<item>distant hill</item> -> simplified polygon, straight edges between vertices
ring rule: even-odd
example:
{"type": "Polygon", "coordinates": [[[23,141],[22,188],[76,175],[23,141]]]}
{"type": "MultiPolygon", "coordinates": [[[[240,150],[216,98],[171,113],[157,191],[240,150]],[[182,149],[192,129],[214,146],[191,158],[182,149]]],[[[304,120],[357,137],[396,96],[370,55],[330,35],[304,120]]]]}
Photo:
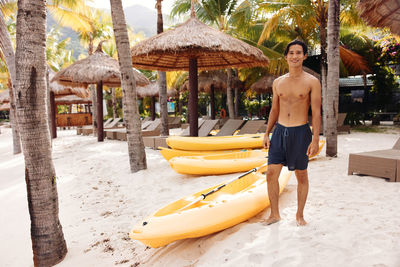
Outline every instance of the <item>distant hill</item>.
{"type": "Polygon", "coordinates": [[[134,5],[124,9],[126,21],[128,25],[132,28],[134,32],[143,32],[147,38],[148,37],[155,35],[157,31],[157,16],[156,9],[152,10],[146,7],[139,5],[134,5]]]}
{"type": "MultiPolygon", "coordinates": [[[[146,37],[150,37],[156,35],[157,29],[157,14],[156,9],[152,10],[146,7],[139,5],[135,5],[129,7],[124,10],[127,23],[131,27],[135,33],[143,32],[146,37]]],[[[70,45],[66,48],[74,50],[73,55],[75,59],[79,56],[79,54],[87,53],[87,50],[81,46],[79,39],[78,34],[68,28],[65,27],[60,30],[63,34],[63,39],[70,37],[71,38],[70,45]]],[[[56,24],[55,20],[48,13],[47,20],[47,28],[49,29],[56,24]]],[[[164,15],[164,28],[168,23],[167,15],[164,15]]]]}

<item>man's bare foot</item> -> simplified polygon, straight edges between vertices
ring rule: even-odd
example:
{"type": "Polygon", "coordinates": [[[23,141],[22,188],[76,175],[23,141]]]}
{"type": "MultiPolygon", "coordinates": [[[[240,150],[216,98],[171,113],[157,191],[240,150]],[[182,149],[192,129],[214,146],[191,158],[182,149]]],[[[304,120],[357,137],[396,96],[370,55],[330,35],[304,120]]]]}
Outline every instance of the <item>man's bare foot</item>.
{"type": "Polygon", "coordinates": [[[266,220],[264,221],[264,225],[270,225],[278,222],[282,219],[278,216],[278,217],[273,216],[275,217],[271,217],[271,216],[266,220]]]}
{"type": "Polygon", "coordinates": [[[307,223],[304,219],[303,217],[296,217],[296,220],[297,226],[305,226],[307,223]]]}

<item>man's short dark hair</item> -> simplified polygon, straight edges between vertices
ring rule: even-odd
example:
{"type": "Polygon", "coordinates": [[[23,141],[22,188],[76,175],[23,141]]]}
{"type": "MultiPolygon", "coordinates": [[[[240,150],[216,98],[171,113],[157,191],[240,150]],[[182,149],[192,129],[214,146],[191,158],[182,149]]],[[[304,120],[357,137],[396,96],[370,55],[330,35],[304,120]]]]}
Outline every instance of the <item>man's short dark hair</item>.
{"type": "Polygon", "coordinates": [[[305,43],[301,41],[296,39],[296,40],[291,41],[287,46],[284,52],[284,56],[288,56],[287,55],[291,46],[295,45],[299,45],[302,46],[303,50],[303,53],[304,55],[307,54],[307,47],[305,43]]]}

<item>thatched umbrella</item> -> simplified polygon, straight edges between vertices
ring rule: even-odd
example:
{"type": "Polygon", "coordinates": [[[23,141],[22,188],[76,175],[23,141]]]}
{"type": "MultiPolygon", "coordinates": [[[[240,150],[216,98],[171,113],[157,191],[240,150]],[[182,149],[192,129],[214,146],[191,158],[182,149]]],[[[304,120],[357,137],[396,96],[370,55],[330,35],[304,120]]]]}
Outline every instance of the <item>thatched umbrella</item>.
{"type": "Polygon", "coordinates": [[[380,27],[389,27],[392,32],[400,36],[400,0],[360,0],[358,3],[358,7],[360,16],[371,26],[380,27]]]}
{"type": "MultiPolygon", "coordinates": [[[[97,86],[97,103],[98,141],[104,141],[103,120],[103,104],[101,100],[103,99],[103,85],[110,87],[121,87],[120,76],[119,62],[102,51],[102,40],[93,54],[84,59],[77,61],[68,67],[58,72],[51,81],[56,81],[61,84],[73,87],[83,87],[87,88],[89,84],[96,84],[97,86]]],[[[134,74],[137,86],[144,86],[150,83],[148,79],[142,74],[134,70],[134,74]]]]}
{"type": "MultiPolygon", "coordinates": [[[[160,91],[159,87],[159,83],[155,82],[153,82],[148,85],[143,87],[137,87],[137,93],[138,97],[151,97],[151,105],[150,109],[151,119],[155,121],[155,107],[156,97],[159,97],[159,91],[160,91]]],[[[167,92],[167,97],[175,97],[177,94],[177,90],[173,89],[168,89],[167,92]]]]}
{"type": "Polygon", "coordinates": [[[1,92],[0,93],[0,103],[8,103],[10,102],[9,89],[7,89],[1,92]]]}
{"type": "Polygon", "coordinates": [[[268,58],[264,56],[262,51],[250,45],[206,25],[198,20],[195,16],[192,5],[192,13],[191,18],[181,25],[172,30],[167,31],[150,38],[139,43],[131,49],[132,61],[134,66],[140,68],[145,69],[165,71],[180,70],[189,70],[189,79],[190,89],[189,93],[190,125],[190,136],[198,136],[198,116],[197,112],[198,92],[198,82],[197,75],[198,69],[221,69],[229,67],[254,67],[268,64],[268,58]]]}
{"type": "Polygon", "coordinates": [[[66,96],[58,97],[55,99],[55,104],[58,105],[63,105],[80,104],[91,104],[92,102],[92,101],[89,97],[83,98],[81,98],[75,95],[70,95],[66,96]]]}
{"type": "Polygon", "coordinates": [[[272,92],[272,86],[273,82],[276,78],[275,76],[268,74],[264,76],[256,82],[251,85],[250,88],[253,91],[257,93],[266,93],[271,94],[272,92]]]}

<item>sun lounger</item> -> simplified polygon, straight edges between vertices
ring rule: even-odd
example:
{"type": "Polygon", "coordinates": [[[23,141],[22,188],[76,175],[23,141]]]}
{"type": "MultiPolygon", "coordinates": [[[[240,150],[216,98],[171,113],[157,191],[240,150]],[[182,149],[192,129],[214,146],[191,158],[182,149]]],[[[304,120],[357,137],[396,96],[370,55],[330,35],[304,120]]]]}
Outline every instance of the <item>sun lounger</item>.
{"type": "MultiPolygon", "coordinates": [[[[185,128],[181,135],[184,136],[189,136],[190,134],[190,126],[189,126],[185,128]]],[[[198,126],[199,130],[200,128],[205,121],[204,119],[200,118],[198,120],[198,126]]]]}
{"type": "Polygon", "coordinates": [[[265,120],[249,120],[244,124],[238,133],[238,135],[249,134],[263,133],[267,129],[263,129],[266,124],[265,125],[265,120]]]}
{"type": "Polygon", "coordinates": [[[199,129],[198,134],[199,137],[204,137],[210,135],[210,133],[216,126],[218,122],[218,119],[214,120],[205,120],[204,122],[199,129]]]}
{"type": "Polygon", "coordinates": [[[169,116],[168,119],[168,126],[171,130],[173,128],[177,128],[181,127],[181,121],[182,117],[180,116],[173,117],[169,116]]]}
{"type": "Polygon", "coordinates": [[[400,182],[400,137],[395,144],[392,149],[380,150],[358,153],[351,153],[349,156],[348,175],[352,175],[354,173],[373,176],[384,178],[388,178],[390,182],[400,182]]]}
{"type": "MultiPolygon", "coordinates": [[[[77,135],[81,135],[83,131],[84,127],[86,129],[90,129],[94,126],[90,125],[85,125],[87,126],[78,126],[77,129],[77,135]]],[[[114,118],[110,118],[108,119],[104,122],[104,126],[106,129],[106,127],[113,119],[114,118]]]]}
{"type": "MultiPolygon", "coordinates": [[[[121,120],[121,118],[116,118],[113,120],[105,126],[104,127],[103,125],[104,129],[108,129],[117,128],[118,126],[118,124],[121,120]]],[[[90,124],[90,126],[86,126],[82,127],[82,134],[84,135],[88,135],[93,134],[93,128],[90,124]]]]}
{"type": "Polygon", "coordinates": [[[215,136],[224,136],[233,135],[240,127],[244,122],[244,120],[228,119],[225,123],[215,136]]]}

